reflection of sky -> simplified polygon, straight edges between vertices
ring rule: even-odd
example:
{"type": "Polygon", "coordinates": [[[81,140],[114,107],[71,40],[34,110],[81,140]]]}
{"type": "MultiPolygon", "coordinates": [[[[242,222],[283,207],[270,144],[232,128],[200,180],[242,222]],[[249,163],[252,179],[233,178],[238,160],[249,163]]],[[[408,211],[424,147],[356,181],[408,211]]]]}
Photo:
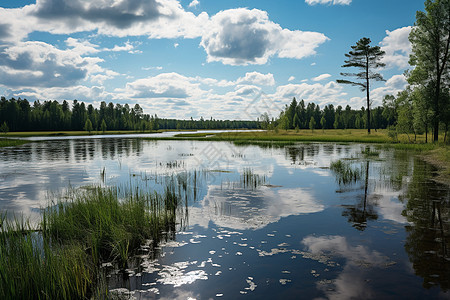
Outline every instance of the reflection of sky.
{"type": "Polygon", "coordinates": [[[350,245],[346,238],[342,236],[307,236],[301,241],[305,248],[314,255],[328,255],[335,259],[339,257],[344,258],[346,262],[341,273],[330,284],[317,284],[317,287],[325,293],[327,299],[376,299],[377,297],[375,292],[367,279],[372,268],[380,268],[389,266],[390,262],[388,258],[376,251],[371,251],[367,246],[359,245],[354,246],[350,245]]]}
{"type": "MultiPolygon", "coordinates": [[[[105,138],[49,141],[24,145],[20,147],[0,149],[0,209],[29,215],[37,212],[39,208],[47,203],[47,192],[59,192],[70,185],[75,187],[101,182],[101,172],[105,170],[107,182],[111,184],[126,184],[130,182],[130,176],[145,174],[149,176],[176,173],[192,170],[230,171],[230,174],[217,173],[211,172],[209,181],[211,185],[203,188],[207,195],[202,204],[201,213],[207,212],[213,222],[227,222],[224,218],[229,218],[236,227],[243,228],[258,228],[264,224],[275,222],[281,217],[321,211],[331,202],[336,188],[332,174],[327,168],[331,162],[343,157],[356,157],[361,150],[361,145],[320,144],[316,143],[262,148],[256,145],[238,146],[225,142],[179,141],[149,141],[130,139],[109,139],[105,138]],[[280,189],[262,188],[253,195],[242,192],[244,199],[230,198],[235,194],[217,190],[217,186],[222,184],[222,180],[236,181],[245,169],[251,169],[254,174],[265,176],[268,184],[281,185],[280,189]],[[230,214],[212,214],[212,205],[234,206],[238,208],[230,214]],[[242,220],[245,215],[252,216],[246,221],[242,220]]],[[[400,192],[388,185],[378,184],[371,192],[377,195],[379,211],[383,218],[402,223],[406,222],[400,213],[403,206],[397,199],[400,192]]],[[[370,173],[378,183],[379,175],[370,173]]]]}
{"type": "Polygon", "coordinates": [[[255,190],[247,190],[242,188],[229,190],[224,189],[220,186],[209,186],[208,193],[202,201],[200,207],[196,207],[190,208],[189,215],[190,213],[189,221],[191,225],[197,224],[204,227],[209,225],[209,221],[218,226],[238,230],[259,229],[264,227],[271,223],[277,222],[280,218],[295,215],[320,212],[324,209],[324,205],[319,203],[314,197],[310,191],[300,188],[285,189],[267,187],[263,186],[255,190]]]}

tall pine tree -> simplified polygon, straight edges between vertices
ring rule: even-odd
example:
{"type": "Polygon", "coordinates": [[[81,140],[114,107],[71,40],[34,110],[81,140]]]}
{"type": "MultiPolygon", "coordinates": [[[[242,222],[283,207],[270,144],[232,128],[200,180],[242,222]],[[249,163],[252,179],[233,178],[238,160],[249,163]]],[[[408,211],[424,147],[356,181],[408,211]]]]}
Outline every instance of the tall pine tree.
{"type": "Polygon", "coordinates": [[[359,81],[337,80],[338,83],[345,84],[349,84],[360,87],[362,91],[366,91],[367,111],[367,125],[368,133],[370,134],[371,127],[370,118],[370,80],[380,81],[384,81],[384,80],[381,74],[374,72],[374,69],[385,66],[386,65],[380,61],[385,53],[379,46],[370,46],[371,40],[364,37],[357,42],[355,46],[351,46],[352,50],[347,54],[344,55],[348,58],[343,66],[344,68],[351,67],[355,67],[361,70],[359,73],[341,73],[342,76],[348,76],[355,77],[359,81]]]}

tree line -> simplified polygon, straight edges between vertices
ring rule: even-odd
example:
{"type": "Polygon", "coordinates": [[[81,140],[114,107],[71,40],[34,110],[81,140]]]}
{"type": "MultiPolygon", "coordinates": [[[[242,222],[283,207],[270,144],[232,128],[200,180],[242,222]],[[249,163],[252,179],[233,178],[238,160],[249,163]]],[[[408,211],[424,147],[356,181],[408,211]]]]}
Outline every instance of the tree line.
{"type": "Polygon", "coordinates": [[[255,129],[260,128],[258,121],[226,120],[205,119],[201,118],[198,120],[182,120],[158,118],[157,114],[151,115],[143,113],[143,110],[138,103],[133,106],[101,102],[99,108],[95,108],[92,104],[87,104],[73,99],[72,106],[65,100],[61,103],[55,100],[44,101],[42,103],[38,100],[31,104],[28,100],[19,98],[18,99],[12,98],[8,100],[4,97],[0,98],[0,125],[3,131],[87,131],[125,130],[150,131],[162,129],[235,129],[242,128],[255,129]]]}
{"type": "MultiPolygon", "coordinates": [[[[289,129],[362,129],[367,128],[368,119],[366,110],[363,106],[360,110],[354,110],[348,105],[344,108],[340,105],[336,107],[332,104],[328,104],[321,110],[319,105],[311,102],[306,105],[304,100],[297,101],[295,96],[290,104],[285,106],[284,110],[280,114],[278,118],[271,121],[267,113],[263,114],[260,119],[261,124],[261,128],[266,129],[276,129],[275,128],[288,130],[289,129]]],[[[380,106],[372,109],[370,113],[372,125],[374,129],[383,129],[391,125],[389,120],[383,115],[384,108],[380,106]]]]}

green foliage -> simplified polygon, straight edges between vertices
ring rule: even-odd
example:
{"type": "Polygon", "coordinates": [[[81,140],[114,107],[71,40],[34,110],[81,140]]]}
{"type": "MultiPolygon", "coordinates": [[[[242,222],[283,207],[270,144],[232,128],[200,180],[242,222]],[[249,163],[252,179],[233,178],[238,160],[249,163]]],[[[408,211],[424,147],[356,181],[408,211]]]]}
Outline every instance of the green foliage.
{"type": "Polygon", "coordinates": [[[386,65],[380,61],[385,53],[379,46],[370,46],[371,39],[363,37],[353,46],[351,46],[352,50],[347,54],[344,55],[348,58],[342,68],[354,67],[360,69],[360,73],[341,73],[342,76],[356,77],[357,81],[341,80],[337,80],[338,83],[351,85],[360,87],[362,91],[366,91],[367,117],[367,128],[369,134],[371,129],[370,120],[370,98],[369,94],[370,88],[370,80],[380,81],[384,81],[382,75],[373,71],[375,69],[386,65]]]}
{"type": "Polygon", "coordinates": [[[104,134],[107,128],[107,126],[105,120],[103,119],[101,123],[100,129],[104,134]]]}
{"type": "Polygon", "coordinates": [[[311,130],[312,131],[313,131],[316,125],[316,122],[313,116],[312,116],[309,122],[309,127],[311,130]]]}
{"type": "Polygon", "coordinates": [[[5,134],[9,131],[9,128],[6,122],[3,122],[1,126],[0,127],[0,131],[5,134]]]}
{"type": "Polygon", "coordinates": [[[32,105],[26,100],[12,98],[7,101],[5,97],[1,97],[0,102],[0,124],[7,122],[10,131],[84,131],[87,119],[91,121],[93,130],[101,130],[101,125],[104,120],[107,129],[112,131],[123,130],[136,130],[143,131],[148,130],[171,129],[256,129],[260,128],[260,122],[256,121],[249,121],[235,120],[237,121],[206,119],[193,120],[159,119],[157,115],[150,115],[144,114],[142,108],[137,104],[132,108],[127,104],[123,105],[103,102],[102,101],[99,108],[94,108],[92,104],[86,105],[85,103],[74,100],[71,108],[67,101],[63,101],[61,105],[58,101],[35,101],[32,105]]]}
{"type": "Polygon", "coordinates": [[[418,11],[416,15],[416,22],[409,36],[409,39],[412,45],[412,52],[410,56],[410,64],[414,67],[411,72],[407,73],[408,81],[411,85],[421,86],[423,94],[427,95],[421,99],[426,103],[420,105],[432,109],[433,135],[433,140],[437,143],[439,132],[439,123],[444,122],[448,127],[449,119],[450,99],[448,95],[450,87],[449,67],[450,53],[450,0],[427,0],[425,3],[425,12],[418,11]]]}
{"type": "Polygon", "coordinates": [[[90,134],[93,129],[92,122],[91,123],[90,119],[87,119],[85,123],[84,130],[88,131],[90,134]]]}

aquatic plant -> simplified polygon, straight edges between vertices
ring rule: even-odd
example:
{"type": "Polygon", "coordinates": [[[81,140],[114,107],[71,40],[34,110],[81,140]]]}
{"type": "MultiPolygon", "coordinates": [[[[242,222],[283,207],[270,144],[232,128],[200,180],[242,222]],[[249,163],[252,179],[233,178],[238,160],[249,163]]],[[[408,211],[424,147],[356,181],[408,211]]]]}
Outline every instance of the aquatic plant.
{"type": "Polygon", "coordinates": [[[80,244],[69,243],[63,247],[42,235],[24,219],[16,217],[12,220],[7,219],[4,213],[1,220],[0,235],[0,299],[67,299],[74,298],[81,299],[90,297],[92,284],[96,281],[96,272],[91,260],[80,244]]]}
{"type": "Polygon", "coordinates": [[[266,183],[266,177],[263,175],[255,174],[251,168],[244,168],[243,172],[240,178],[240,181],[244,188],[248,188],[255,189],[260,186],[266,183]]]}
{"type": "Polygon", "coordinates": [[[335,173],[336,177],[336,181],[340,184],[345,184],[343,185],[349,184],[353,182],[355,182],[361,178],[361,170],[352,168],[350,164],[342,161],[343,160],[337,160],[339,161],[332,162],[330,165],[330,169],[335,173]]]}

